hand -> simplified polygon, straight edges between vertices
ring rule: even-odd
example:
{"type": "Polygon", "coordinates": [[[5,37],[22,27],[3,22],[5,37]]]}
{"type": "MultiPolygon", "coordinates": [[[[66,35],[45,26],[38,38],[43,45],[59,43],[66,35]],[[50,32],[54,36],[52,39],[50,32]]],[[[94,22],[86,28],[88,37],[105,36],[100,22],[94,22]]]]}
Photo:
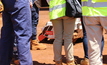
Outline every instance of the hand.
{"type": "Polygon", "coordinates": [[[32,2],[30,2],[30,8],[34,7],[33,6],[32,2]]]}

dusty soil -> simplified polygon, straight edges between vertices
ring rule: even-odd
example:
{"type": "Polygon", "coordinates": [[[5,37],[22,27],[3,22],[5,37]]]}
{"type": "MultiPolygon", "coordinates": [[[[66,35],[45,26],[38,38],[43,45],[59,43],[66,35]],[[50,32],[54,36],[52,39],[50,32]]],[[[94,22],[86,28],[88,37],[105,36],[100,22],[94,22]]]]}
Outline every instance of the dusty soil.
{"type": "MultiPolygon", "coordinates": [[[[42,43],[46,45],[47,45],[47,49],[45,50],[31,50],[32,57],[34,64],[35,65],[54,65],[55,64],[53,60],[53,46],[52,42],[45,42],[47,43],[42,43]]],[[[82,42],[77,42],[79,43],[75,43],[74,46],[74,56],[77,61],[78,64],[80,64],[80,61],[84,58],[84,54],[82,42]]],[[[48,10],[42,10],[40,11],[40,15],[39,22],[37,32],[39,34],[41,33],[41,29],[44,25],[45,27],[46,22],[50,21],[49,20],[49,15],[48,17],[49,13],[48,10]]],[[[107,65],[107,50],[106,52],[107,48],[107,34],[104,33],[105,40],[105,44],[103,54],[103,61],[104,65],[107,65]]],[[[63,64],[65,65],[66,62],[64,50],[64,47],[62,47],[63,49],[62,50],[62,54],[63,64]]],[[[3,24],[1,22],[0,22],[0,24],[3,24]]],[[[1,25],[0,25],[1,28],[2,25],[1,25]]]]}

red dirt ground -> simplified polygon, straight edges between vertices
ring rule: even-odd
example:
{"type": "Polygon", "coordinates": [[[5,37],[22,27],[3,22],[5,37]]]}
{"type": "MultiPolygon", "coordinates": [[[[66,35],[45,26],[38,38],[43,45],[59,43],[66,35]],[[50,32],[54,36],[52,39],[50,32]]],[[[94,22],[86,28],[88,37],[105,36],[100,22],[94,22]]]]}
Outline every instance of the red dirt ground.
{"type": "MultiPolygon", "coordinates": [[[[45,50],[31,50],[32,57],[34,64],[35,65],[54,65],[55,64],[53,60],[53,44],[49,42],[47,43],[42,43],[47,45],[47,49],[45,50]]],[[[48,17],[49,13],[48,10],[42,10],[40,11],[40,15],[39,22],[37,32],[39,34],[41,33],[41,29],[44,25],[45,27],[46,22],[50,21],[49,20],[49,15],[48,17]]],[[[82,60],[84,56],[84,54],[82,42],[78,43],[75,43],[74,48],[74,53],[75,59],[76,59],[78,64],[80,64],[80,60],[82,60]]],[[[107,65],[107,34],[104,33],[105,40],[105,44],[103,54],[103,61],[104,65],[107,65]]],[[[66,65],[65,62],[66,62],[64,50],[64,46],[63,48],[62,53],[63,64],[66,65]]],[[[0,22],[1,25],[2,23],[0,22]]],[[[0,28],[1,26],[0,24],[0,28]]]]}

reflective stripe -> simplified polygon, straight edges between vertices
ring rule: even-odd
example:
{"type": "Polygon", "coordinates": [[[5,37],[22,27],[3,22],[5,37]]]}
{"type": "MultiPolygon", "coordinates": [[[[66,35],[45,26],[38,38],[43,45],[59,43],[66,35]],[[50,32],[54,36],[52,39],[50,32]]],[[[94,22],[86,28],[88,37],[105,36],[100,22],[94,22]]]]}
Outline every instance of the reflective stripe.
{"type": "Polygon", "coordinates": [[[59,18],[60,17],[66,16],[65,15],[66,8],[65,7],[58,9],[54,10],[48,14],[50,14],[50,20],[59,18]]]}
{"type": "Polygon", "coordinates": [[[82,10],[83,14],[82,12],[83,16],[107,16],[107,13],[106,15],[107,11],[107,7],[103,7],[99,8],[101,7],[97,8],[96,8],[84,6],[83,8],[82,6],[82,10]]]}
{"type": "Polygon", "coordinates": [[[65,7],[65,4],[61,4],[61,5],[54,6],[54,7],[49,9],[50,12],[54,10],[59,9],[65,7]]]}
{"type": "Polygon", "coordinates": [[[49,7],[52,8],[55,6],[65,4],[67,2],[64,0],[57,0],[59,1],[55,0],[50,0],[50,4],[49,7]]]}
{"type": "Polygon", "coordinates": [[[50,0],[49,10],[50,18],[51,20],[56,19],[60,17],[61,17],[65,16],[66,6],[65,2],[66,4],[66,0],[50,0]]]}
{"type": "Polygon", "coordinates": [[[107,0],[92,0],[93,3],[100,2],[107,2],[107,0]]]}
{"type": "Polygon", "coordinates": [[[89,0],[87,1],[82,1],[82,13],[83,11],[82,15],[85,16],[95,16],[93,17],[102,16],[102,17],[105,16],[103,17],[107,16],[106,12],[107,14],[107,0],[89,0]]]}
{"type": "Polygon", "coordinates": [[[93,7],[107,7],[107,2],[98,2],[96,3],[88,2],[84,1],[86,2],[82,2],[82,6],[86,6],[93,7]]]}
{"type": "Polygon", "coordinates": [[[81,0],[82,2],[87,1],[92,1],[93,3],[100,2],[107,2],[107,0],[96,0],[98,1],[94,0],[81,0]]]}
{"type": "Polygon", "coordinates": [[[85,1],[89,1],[87,0],[81,0],[82,2],[85,1]]]}

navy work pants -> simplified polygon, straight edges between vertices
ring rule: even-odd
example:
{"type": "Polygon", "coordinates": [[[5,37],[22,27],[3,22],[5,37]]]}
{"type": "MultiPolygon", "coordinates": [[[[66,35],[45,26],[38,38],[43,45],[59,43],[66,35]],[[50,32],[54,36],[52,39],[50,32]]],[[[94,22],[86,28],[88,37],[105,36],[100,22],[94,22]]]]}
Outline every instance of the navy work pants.
{"type": "Polygon", "coordinates": [[[13,51],[14,37],[16,37],[16,41],[18,50],[18,56],[20,61],[20,65],[33,65],[32,60],[31,54],[30,51],[30,39],[32,34],[31,19],[31,13],[30,9],[29,2],[28,0],[2,0],[2,1],[4,5],[3,20],[3,26],[1,30],[0,48],[0,65],[10,65],[10,62],[12,58],[13,51]]]}

